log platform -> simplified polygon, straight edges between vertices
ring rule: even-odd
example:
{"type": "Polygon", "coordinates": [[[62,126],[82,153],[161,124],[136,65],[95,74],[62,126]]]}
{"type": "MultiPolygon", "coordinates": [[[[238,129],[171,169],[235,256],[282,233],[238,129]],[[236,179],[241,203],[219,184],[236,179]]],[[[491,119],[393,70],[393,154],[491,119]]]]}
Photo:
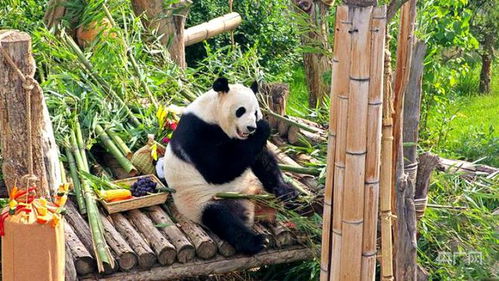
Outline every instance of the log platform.
{"type": "Polygon", "coordinates": [[[67,262],[66,280],[121,280],[165,280],[211,274],[219,274],[249,269],[269,264],[285,263],[294,261],[310,259],[314,257],[314,252],[301,244],[295,230],[286,229],[284,225],[278,223],[274,225],[259,223],[255,226],[255,230],[268,235],[269,240],[274,242],[269,244],[266,250],[254,256],[248,256],[236,253],[233,247],[197,224],[187,221],[180,217],[178,213],[169,214],[172,208],[164,206],[157,206],[108,215],[101,209],[106,234],[105,238],[117,263],[115,268],[104,273],[98,273],[96,268],[92,250],[84,234],[88,231],[88,225],[86,221],[78,212],[74,203],[68,201],[68,212],[66,216],[66,236],[70,238],[67,246],[72,258],[72,262],[67,262]]]}

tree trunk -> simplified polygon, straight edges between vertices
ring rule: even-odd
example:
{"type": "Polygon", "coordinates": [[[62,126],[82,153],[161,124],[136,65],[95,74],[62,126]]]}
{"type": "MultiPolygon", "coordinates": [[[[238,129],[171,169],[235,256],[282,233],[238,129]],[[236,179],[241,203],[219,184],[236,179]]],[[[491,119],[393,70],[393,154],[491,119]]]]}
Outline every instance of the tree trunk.
{"type": "MultiPolygon", "coordinates": [[[[493,60],[493,49],[489,46],[485,45],[487,46],[484,46],[484,51],[481,55],[482,61],[482,65],[481,69],[480,78],[479,90],[481,93],[485,93],[487,94],[491,92],[490,83],[491,85],[491,67],[493,60]]],[[[486,40],[486,44],[491,40],[486,40]]]]}
{"type": "Polygon", "coordinates": [[[26,90],[30,83],[23,83],[21,77],[8,62],[3,53],[0,53],[0,129],[0,140],[3,159],[2,169],[7,187],[10,191],[16,184],[20,187],[25,187],[26,182],[21,182],[21,178],[29,173],[29,161],[33,166],[33,173],[37,178],[36,185],[38,194],[43,197],[48,197],[50,193],[48,177],[45,168],[43,144],[44,116],[42,91],[37,82],[33,79],[36,67],[32,55],[30,35],[16,31],[11,32],[7,31],[0,33],[0,45],[23,75],[30,81],[33,87],[31,91],[26,90]],[[30,94],[31,132],[28,131],[26,103],[27,103],[27,94],[30,94]],[[28,146],[30,135],[32,140],[32,154],[30,159],[28,146]]]}
{"type": "Polygon", "coordinates": [[[167,46],[173,61],[181,68],[186,68],[185,55],[184,29],[185,25],[185,21],[189,10],[190,0],[181,0],[167,8],[163,7],[164,1],[162,0],[132,0],[132,6],[134,11],[137,16],[143,16],[143,21],[145,26],[160,36],[160,40],[163,45],[167,46]]]}
{"type": "Polygon", "coordinates": [[[316,107],[329,92],[329,87],[324,78],[332,68],[328,58],[327,53],[331,52],[331,47],[328,41],[328,24],[327,19],[330,7],[320,0],[293,0],[302,12],[308,15],[308,23],[312,26],[312,30],[306,34],[302,36],[302,45],[319,49],[325,52],[321,52],[305,53],[303,57],[309,94],[309,106],[312,108],[316,107]]]}

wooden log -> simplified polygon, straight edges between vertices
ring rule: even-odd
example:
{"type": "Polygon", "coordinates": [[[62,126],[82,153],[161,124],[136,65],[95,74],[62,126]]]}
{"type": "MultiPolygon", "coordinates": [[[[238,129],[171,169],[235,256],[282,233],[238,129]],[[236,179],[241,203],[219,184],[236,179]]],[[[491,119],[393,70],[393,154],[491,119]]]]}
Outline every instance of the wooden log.
{"type": "Polygon", "coordinates": [[[140,233],[144,236],[151,246],[151,247],[155,252],[159,263],[163,265],[168,265],[172,264],[175,260],[176,256],[176,252],[175,248],[165,236],[157,229],[149,218],[144,213],[139,210],[135,209],[127,212],[126,214],[128,218],[133,224],[140,233]]]}
{"type": "MultiPolygon", "coordinates": [[[[315,255],[310,249],[299,246],[278,250],[274,250],[264,251],[258,254],[251,256],[240,255],[233,258],[227,259],[226,257],[220,256],[210,260],[197,260],[193,262],[184,264],[177,263],[167,267],[155,267],[147,271],[135,271],[123,273],[118,273],[108,276],[100,276],[98,280],[105,281],[130,281],[141,280],[145,281],[174,279],[211,274],[219,274],[244,270],[252,268],[259,267],[269,264],[288,263],[295,261],[306,260],[310,259],[315,255]]],[[[96,277],[93,276],[88,278],[82,279],[82,281],[88,281],[95,280],[96,277]]]]}
{"type": "Polygon", "coordinates": [[[101,217],[102,223],[104,230],[104,236],[108,245],[114,253],[119,266],[122,270],[127,271],[132,269],[137,263],[137,256],[132,249],[121,235],[115,228],[106,216],[101,213],[101,217]]]}
{"type": "Polygon", "coordinates": [[[179,67],[184,68],[186,67],[185,56],[185,47],[184,30],[185,22],[189,9],[190,0],[183,0],[177,1],[165,8],[163,0],[132,0],[132,7],[136,15],[141,17],[146,27],[154,33],[157,33],[160,37],[160,41],[163,45],[167,46],[172,59],[179,67]]]}
{"type": "MultiPolygon", "coordinates": [[[[270,110],[277,114],[281,115],[285,115],[286,106],[287,102],[287,99],[289,95],[289,87],[287,84],[279,83],[265,83],[261,86],[260,91],[263,98],[268,106],[270,110]]],[[[271,128],[276,129],[278,128],[279,120],[272,116],[268,116],[267,118],[271,128]]]]}
{"type": "Polygon", "coordinates": [[[34,77],[36,65],[32,56],[31,39],[27,33],[16,31],[1,31],[0,36],[0,129],[0,142],[3,160],[2,165],[2,171],[5,182],[10,191],[16,184],[23,188],[27,183],[21,182],[21,178],[29,173],[29,168],[32,164],[33,174],[37,177],[37,181],[30,180],[30,184],[36,183],[36,190],[38,195],[49,198],[50,192],[44,160],[43,141],[43,101],[44,97],[41,89],[34,77]],[[30,105],[31,122],[27,122],[27,94],[30,95],[30,105]],[[32,141],[31,148],[27,149],[30,132],[32,141]],[[29,155],[30,149],[32,151],[31,160],[29,155]]]}
{"type": "Polygon", "coordinates": [[[267,241],[267,245],[269,248],[273,248],[277,247],[276,242],[275,236],[272,235],[272,231],[261,223],[255,223],[253,227],[253,230],[257,233],[263,235],[268,242],[267,241]]]}
{"type": "Polygon", "coordinates": [[[76,271],[79,275],[84,275],[96,271],[96,262],[95,260],[88,250],[83,244],[75,233],[71,225],[66,223],[64,225],[65,229],[65,233],[66,245],[71,251],[74,260],[74,264],[76,271]]]}
{"type": "Polygon", "coordinates": [[[439,156],[426,152],[419,156],[418,161],[418,167],[416,181],[414,201],[415,205],[417,219],[420,219],[423,215],[427,205],[427,197],[430,183],[431,175],[433,171],[437,166],[439,162],[439,156]]]}
{"type": "Polygon", "coordinates": [[[94,258],[95,256],[93,249],[92,238],[89,227],[87,222],[80,214],[74,202],[69,199],[66,204],[66,213],[65,218],[67,222],[71,225],[79,239],[85,247],[91,254],[94,258]]]}
{"type": "Polygon", "coordinates": [[[279,162],[283,163],[284,164],[297,167],[301,167],[298,163],[288,156],[277,147],[277,146],[270,142],[267,142],[267,148],[275,155],[279,162]]]}
{"type": "Polygon", "coordinates": [[[177,222],[184,233],[188,236],[190,240],[193,244],[196,250],[196,255],[203,259],[207,259],[211,258],[216,254],[217,250],[217,246],[208,234],[198,225],[184,217],[179,213],[173,205],[169,205],[169,209],[173,217],[177,222]]]}
{"type": "Polygon", "coordinates": [[[339,259],[341,249],[342,217],[342,202],[344,182],[344,169],[345,165],[344,160],[346,144],[346,124],[349,89],[350,55],[349,56],[351,38],[348,32],[351,27],[348,14],[348,6],[338,6],[336,13],[336,21],[333,66],[332,76],[331,97],[330,117],[329,122],[329,137],[328,144],[326,185],[324,198],[323,229],[322,237],[321,270],[320,280],[323,281],[333,279],[339,277],[340,270],[339,259]]]}
{"type": "Polygon", "coordinates": [[[147,209],[146,211],[148,215],[155,224],[160,224],[164,226],[158,228],[169,240],[174,246],[177,252],[176,256],[178,261],[182,263],[190,262],[195,256],[195,248],[182,232],[166,213],[158,206],[154,206],[147,209]]]}
{"type": "Polygon", "coordinates": [[[345,173],[344,180],[342,224],[342,242],[340,254],[340,280],[361,280],[362,245],[363,237],[364,191],[366,153],[367,149],[367,121],[371,52],[371,41],[370,22],[372,7],[349,7],[352,14],[351,41],[350,79],[348,109],[346,125],[345,173]]]}
{"type": "Polygon", "coordinates": [[[184,32],[184,42],[185,46],[189,46],[203,41],[218,35],[224,32],[227,32],[235,29],[241,24],[242,20],[240,15],[236,12],[232,12],[223,16],[215,18],[207,22],[188,28],[184,32]]]}
{"type": "Polygon", "coordinates": [[[227,242],[228,241],[223,240],[213,233],[209,233],[210,236],[218,247],[218,252],[225,257],[229,257],[234,255],[236,252],[235,248],[227,242]]]}
{"type": "Polygon", "coordinates": [[[48,29],[57,28],[61,20],[65,13],[66,9],[67,8],[63,5],[66,4],[66,0],[50,0],[47,4],[47,9],[43,18],[44,22],[48,29]]]}
{"type": "Polygon", "coordinates": [[[278,223],[274,225],[270,225],[269,227],[272,232],[274,236],[275,242],[276,247],[281,248],[294,244],[295,240],[291,231],[288,227],[284,226],[281,222],[276,222],[278,223]]]}
{"type": "Polygon", "coordinates": [[[366,155],[364,204],[362,252],[361,279],[366,281],[375,279],[376,267],[378,214],[380,167],[381,131],[382,128],[383,78],[385,39],[386,15],[386,6],[373,9],[370,28],[371,34],[371,54],[370,75],[368,98],[367,127],[367,132],[366,155]]]}
{"type": "Polygon", "coordinates": [[[395,249],[395,274],[396,280],[416,280],[417,274],[417,263],[416,216],[414,202],[414,187],[408,179],[407,175],[404,171],[404,163],[402,134],[403,114],[403,101],[409,78],[409,69],[412,57],[413,39],[413,34],[416,15],[416,4],[417,0],[411,0],[402,7],[400,18],[399,40],[397,51],[397,68],[395,73],[394,88],[394,125],[393,129],[394,145],[394,161],[396,188],[396,204],[391,205],[395,208],[397,218],[397,222],[394,233],[395,249]]]}
{"type": "Polygon", "coordinates": [[[156,261],[156,257],[154,253],[149,245],[144,239],[137,231],[135,227],[120,213],[111,214],[111,218],[117,231],[123,236],[133,250],[137,255],[139,268],[144,269],[148,269],[152,267],[156,261]]]}
{"type": "Polygon", "coordinates": [[[65,281],[77,281],[77,272],[75,267],[73,255],[69,246],[67,242],[66,241],[65,258],[65,281]]]}
{"type": "Polygon", "coordinates": [[[456,160],[439,157],[439,162],[437,168],[440,171],[444,171],[448,173],[457,173],[466,179],[472,180],[479,176],[484,176],[488,178],[493,178],[499,174],[499,168],[489,166],[477,163],[473,163],[461,160],[456,160]]]}

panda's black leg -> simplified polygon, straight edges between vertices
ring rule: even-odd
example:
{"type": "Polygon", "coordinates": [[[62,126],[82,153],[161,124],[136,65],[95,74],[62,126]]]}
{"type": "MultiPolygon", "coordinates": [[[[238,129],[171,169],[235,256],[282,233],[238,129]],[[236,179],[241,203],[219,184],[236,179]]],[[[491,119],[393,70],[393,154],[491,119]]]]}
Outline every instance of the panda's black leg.
{"type": "MultiPolygon", "coordinates": [[[[246,254],[256,254],[265,248],[265,240],[264,236],[256,234],[247,226],[240,215],[245,213],[244,211],[238,212],[234,212],[234,207],[233,202],[223,202],[227,200],[220,200],[208,204],[203,211],[202,216],[202,224],[217,235],[222,239],[228,242],[235,247],[237,251],[246,254]]],[[[241,204],[240,208],[244,208],[241,204]]]]}
{"type": "Polygon", "coordinates": [[[285,181],[277,163],[275,156],[265,147],[264,147],[262,151],[258,154],[254,163],[251,167],[254,174],[259,179],[263,186],[266,191],[275,195],[284,201],[295,199],[298,195],[297,190],[287,183],[285,181]]]}

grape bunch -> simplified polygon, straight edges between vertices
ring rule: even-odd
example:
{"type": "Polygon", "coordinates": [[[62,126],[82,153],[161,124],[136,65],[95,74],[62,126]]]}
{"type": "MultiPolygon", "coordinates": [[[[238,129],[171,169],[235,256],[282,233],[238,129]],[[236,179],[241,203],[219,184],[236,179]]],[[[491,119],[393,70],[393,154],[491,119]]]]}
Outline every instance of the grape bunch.
{"type": "Polygon", "coordinates": [[[153,181],[149,178],[142,178],[138,180],[132,185],[130,190],[133,196],[138,197],[147,195],[148,193],[152,193],[156,192],[156,189],[157,183],[153,181]]]}

